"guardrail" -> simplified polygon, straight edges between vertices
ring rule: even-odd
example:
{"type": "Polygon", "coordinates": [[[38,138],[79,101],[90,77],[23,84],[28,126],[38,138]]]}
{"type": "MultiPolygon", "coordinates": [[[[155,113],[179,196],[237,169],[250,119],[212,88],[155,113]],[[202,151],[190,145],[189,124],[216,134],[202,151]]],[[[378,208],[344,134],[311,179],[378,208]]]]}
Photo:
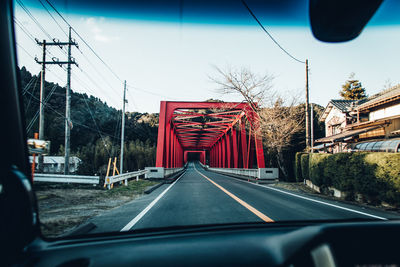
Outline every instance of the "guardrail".
{"type": "Polygon", "coordinates": [[[91,184],[96,185],[94,184],[99,184],[100,177],[98,176],[93,176],[73,175],[72,175],[50,174],[35,173],[34,176],[34,182],[42,182],[63,183],[74,183],[91,184]]]}
{"type": "Polygon", "coordinates": [[[136,178],[137,182],[139,177],[139,176],[143,175],[149,172],[147,171],[149,170],[140,170],[138,171],[120,174],[119,175],[111,176],[105,178],[105,182],[104,187],[108,186],[106,187],[109,189],[113,188],[113,184],[119,182],[124,181],[124,185],[127,186],[127,180],[132,178],[136,178]]]}
{"type": "Polygon", "coordinates": [[[207,165],[200,163],[205,169],[212,171],[223,173],[249,177],[254,178],[257,180],[274,180],[279,178],[279,172],[277,168],[264,168],[254,169],[232,168],[212,168],[207,165]]]}

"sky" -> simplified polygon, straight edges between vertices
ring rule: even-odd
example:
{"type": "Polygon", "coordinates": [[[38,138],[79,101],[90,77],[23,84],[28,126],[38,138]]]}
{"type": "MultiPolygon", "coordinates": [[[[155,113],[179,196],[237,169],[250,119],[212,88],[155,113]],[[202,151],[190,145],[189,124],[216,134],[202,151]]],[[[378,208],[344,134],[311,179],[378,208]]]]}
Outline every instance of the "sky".
{"type": "MultiPolygon", "coordinates": [[[[79,50],[73,47],[72,54],[80,68],[72,67],[72,90],[96,96],[118,109],[122,107],[123,80],[127,81],[128,86],[127,101],[127,111],[148,112],[152,113],[159,112],[160,101],[202,101],[212,98],[227,101],[242,101],[240,95],[224,95],[217,92],[218,86],[209,78],[218,76],[214,67],[225,69],[229,67],[238,68],[246,67],[258,74],[269,74],[274,76],[273,88],[284,95],[298,95],[304,102],[305,88],[305,65],[293,60],[280,50],[252,20],[246,25],[213,25],[181,21],[182,22],[150,21],[140,19],[110,16],[105,12],[89,12],[78,14],[60,8],[61,13],[118,77],[111,72],[73,32],[72,36],[79,44],[79,50]]],[[[396,21],[389,25],[380,25],[376,23],[382,15],[378,13],[359,37],[350,42],[335,44],[323,43],[314,38],[307,23],[293,26],[265,25],[269,31],[282,46],[294,56],[302,60],[308,59],[310,71],[309,82],[311,102],[326,106],[329,100],[340,98],[338,92],[351,73],[355,72],[355,78],[360,80],[368,95],[376,94],[389,84],[394,85],[400,82],[399,70],[400,54],[400,25],[396,21]]],[[[50,40],[16,1],[15,8],[18,63],[37,75],[42,67],[33,60],[35,56],[41,59],[42,53],[41,47],[34,42],[32,38],[50,40]]],[[[56,22],[37,1],[21,1],[36,20],[52,38],[66,41],[67,25],[53,12],[56,22]]],[[[66,85],[66,71],[57,65],[49,65],[46,74],[46,80],[66,85]]],[[[65,61],[67,54],[58,47],[50,47],[48,57],[49,61],[53,56],[65,61]]]]}

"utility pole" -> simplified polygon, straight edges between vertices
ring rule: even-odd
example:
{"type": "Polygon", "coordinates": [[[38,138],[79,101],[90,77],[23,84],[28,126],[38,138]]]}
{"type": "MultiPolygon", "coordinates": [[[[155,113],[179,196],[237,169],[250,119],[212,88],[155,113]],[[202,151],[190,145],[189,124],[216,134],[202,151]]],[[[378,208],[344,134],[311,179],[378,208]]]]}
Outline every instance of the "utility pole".
{"type": "Polygon", "coordinates": [[[69,174],[69,165],[70,143],[70,132],[72,125],[72,123],[70,117],[70,110],[71,94],[70,96],[71,90],[71,63],[76,64],[75,61],[72,61],[71,54],[71,45],[73,45],[77,46],[76,42],[72,42],[71,35],[71,27],[69,27],[68,48],[67,72],[67,78],[66,99],[66,110],[65,131],[65,157],[64,170],[64,174],[67,175],[69,174]]]}
{"type": "MultiPolygon", "coordinates": [[[[44,41],[41,43],[42,49],[42,64],[41,79],[40,94],[39,115],[39,132],[38,139],[43,140],[44,140],[44,109],[45,89],[45,83],[46,53],[46,40],[42,40],[44,41]]],[[[38,163],[38,168],[39,172],[43,172],[43,163],[44,159],[42,154],[39,154],[38,163]]]]}
{"type": "Polygon", "coordinates": [[[309,149],[310,147],[310,119],[309,100],[309,89],[308,74],[309,70],[308,65],[308,59],[306,59],[306,104],[305,108],[306,114],[306,121],[305,119],[306,126],[306,148],[309,149]]]}
{"type": "Polygon", "coordinates": [[[311,144],[310,142],[311,148],[311,152],[313,152],[314,140],[314,110],[313,106],[314,106],[312,102],[311,105],[311,144]]]}
{"type": "MultiPolygon", "coordinates": [[[[58,46],[60,47],[68,45],[68,61],[61,61],[57,58],[53,57],[51,61],[46,61],[43,55],[43,61],[39,61],[36,57],[35,60],[37,63],[42,64],[42,85],[44,91],[44,73],[45,65],[52,64],[56,64],[60,66],[67,64],[67,77],[66,100],[66,106],[65,139],[65,157],[64,174],[69,174],[69,143],[71,122],[70,121],[70,91],[71,87],[70,84],[71,68],[71,64],[78,65],[75,61],[71,56],[71,45],[78,47],[77,43],[71,39],[71,26],[69,29],[69,37],[68,42],[61,42],[53,38],[53,42],[45,42],[47,41],[40,42],[36,40],[38,44],[43,46],[44,56],[46,46],[58,46]]],[[[44,120],[43,115],[39,121],[39,139],[43,139],[43,135],[40,137],[40,131],[43,130],[44,120]]],[[[41,90],[40,106],[43,106],[44,97],[41,90]]]]}
{"type": "Polygon", "coordinates": [[[126,79],[124,82],[123,105],[122,112],[121,135],[121,144],[120,161],[120,174],[124,173],[123,172],[123,165],[124,147],[124,137],[125,119],[125,103],[127,102],[126,99],[126,79]]]}

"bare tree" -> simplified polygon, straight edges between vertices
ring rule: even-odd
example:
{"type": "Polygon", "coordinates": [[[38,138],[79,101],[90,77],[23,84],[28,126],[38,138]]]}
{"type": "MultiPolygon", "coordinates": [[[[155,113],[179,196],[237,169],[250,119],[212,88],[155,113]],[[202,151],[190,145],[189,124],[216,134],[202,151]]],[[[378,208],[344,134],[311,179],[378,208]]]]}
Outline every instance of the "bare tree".
{"type": "Polygon", "coordinates": [[[243,97],[257,115],[258,122],[255,129],[263,139],[263,143],[266,148],[275,155],[278,166],[284,176],[288,177],[288,171],[284,163],[284,150],[289,147],[294,136],[296,134],[303,130],[304,124],[304,114],[299,105],[299,96],[283,97],[274,90],[272,84],[274,78],[271,74],[259,75],[255,74],[246,68],[236,69],[229,68],[225,71],[216,67],[218,77],[210,77],[210,79],[219,85],[217,91],[224,94],[231,93],[237,93],[243,97]]]}

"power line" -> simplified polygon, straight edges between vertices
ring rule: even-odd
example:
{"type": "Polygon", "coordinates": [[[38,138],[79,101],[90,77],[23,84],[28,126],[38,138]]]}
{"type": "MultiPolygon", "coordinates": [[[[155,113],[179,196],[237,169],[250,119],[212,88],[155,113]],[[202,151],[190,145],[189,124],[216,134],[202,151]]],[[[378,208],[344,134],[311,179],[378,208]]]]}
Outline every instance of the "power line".
{"type": "Polygon", "coordinates": [[[52,39],[52,38],[39,22],[36,19],[20,0],[17,0],[17,2],[19,5],[32,20],[46,36],[50,39],[52,39]]]}
{"type": "Polygon", "coordinates": [[[107,152],[109,155],[110,158],[111,156],[110,152],[102,135],[98,125],[89,106],[86,99],[83,95],[81,95],[86,105],[88,110],[95,125],[98,133],[102,141],[105,148],[106,148],[107,152]]]}
{"type": "Polygon", "coordinates": [[[74,32],[84,43],[92,52],[107,68],[122,84],[123,81],[112,69],[95,51],[80,34],[76,31],[74,27],[72,27],[69,23],[61,14],[49,0],[45,0],[60,17],[74,32]]]}
{"type": "Polygon", "coordinates": [[[68,35],[66,31],[65,31],[54,17],[50,12],[46,6],[45,6],[41,0],[38,0],[43,7],[55,22],[61,30],[65,35],[67,38],[68,36],[68,35]]]}
{"type": "Polygon", "coordinates": [[[38,76],[34,75],[36,76],[32,76],[31,80],[30,80],[23,90],[22,96],[23,95],[25,95],[26,91],[28,91],[33,82],[34,78],[36,81],[38,78],[38,76]]]}
{"type": "Polygon", "coordinates": [[[256,16],[249,7],[246,3],[245,0],[241,0],[241,1],[251,15],[256,21],[263,30],[276,45],[285,53],[290,57],[296,61],[300,63],[305,64],[305,61],[302,61],[293,56],[278,43],[273,37],[266,29],[261,23],[256,16]]]}
{"type": "MultiPolygon", "coordinates": [[[[30,98],[26,108],[26,112],[28,110],[31,103],[32,98],[33,96],[34,98],[34,95],[28,91],[25,91],[32,96],[31,97],[31,98],[30,98]]],[[[37,78],[33,87],[32,92],[35,90],[37,83],[38,79],[37,78]]]]}
{"type": "MultiPolygon", "coordinates": [[[[39,116],[40,110],[38,110],[35,114],[34,116],[28,125],[26,132],[28,133],[33,126],[39,116]]],[[[46,104],[56,89],[57,85],[58,84],[54,84],[53,87],[50,92],[47,96],[43,103],[44,103],[44,105],[46,104]]]]}
{"type": "Polygon", "coordinates": [[[156,93],[146,90],[139,88],[129,85],[126,86],[129,88],[131,88],[135,90],[143,92],[149,94],[156,96],[157,96],[173,100],[172,98],[165,95],[160,94],[156,93]]]}
{"type": "MultiPolygon", "coordinates": [[[[107,79],[105,79],[104,75],[101,75],[100,71],[96,68],[94,64],[90,61],[84,53],[78,48],[78,50],[82,55],[85,59],[91,66],[103,81],[115,92],[116,92],[115,88],[109,83],[107,79]]],[[[117,94],[118,96],[118,93],[117,94]]]]}
{"type": "MultiPolygon", "coordinates": [[[[90,81],[96,88],[102,90],[100,91],[106,92],[104,91],[103,91],[104,90],[100,88],[103,88],[99,86],[93,79],[94,78],[91,78],[89,74],[85,72],[82,68],[78,67],[79,71],[80,69],[81,71],[90,81]]],[[[115,88],[110,87],[117,96],[119,97],[118,92],[115,92],[117,91],[113,89],[115,88]]]]}
{"type": "Polygon", "coordinates": [[[34,57],[22,46],[17,42],[15,43],[30,57],[34,60],[34,57]]]}
{"type": "MultiPolygon", "coordinates": [[[[61,117],[65,120],[67,119],[66,116],[57,111],[57,110],[47,103],[44,104],[44,105],[53,111],[60,117],[61,117]]],[[[97,133],[98,132],[91,127],[81,123],[79,123],[75,121],[69,120],[75,124],[81,126],[90,130],[97,133]]],[[[113,135],[104,132],[100,132],[104,135],[105,135],[109,136],[113,138],[119,139],[121,139],[115,136],[111,136],[113,135]]],[[[41,101],[30,92],[28,92],[32,97],[34,99],[39,102],[41,101]]]]}
{"type": "Polygon", "coordinates": [[[14,21],[17,26],[26,34],[29,39],[31,39],[36,45],[36,43],[35,39],[31,33],[29,33],[29,31],[24,27],[22,23],[18,21],[16,17],[14,17],[14,21]]]}

